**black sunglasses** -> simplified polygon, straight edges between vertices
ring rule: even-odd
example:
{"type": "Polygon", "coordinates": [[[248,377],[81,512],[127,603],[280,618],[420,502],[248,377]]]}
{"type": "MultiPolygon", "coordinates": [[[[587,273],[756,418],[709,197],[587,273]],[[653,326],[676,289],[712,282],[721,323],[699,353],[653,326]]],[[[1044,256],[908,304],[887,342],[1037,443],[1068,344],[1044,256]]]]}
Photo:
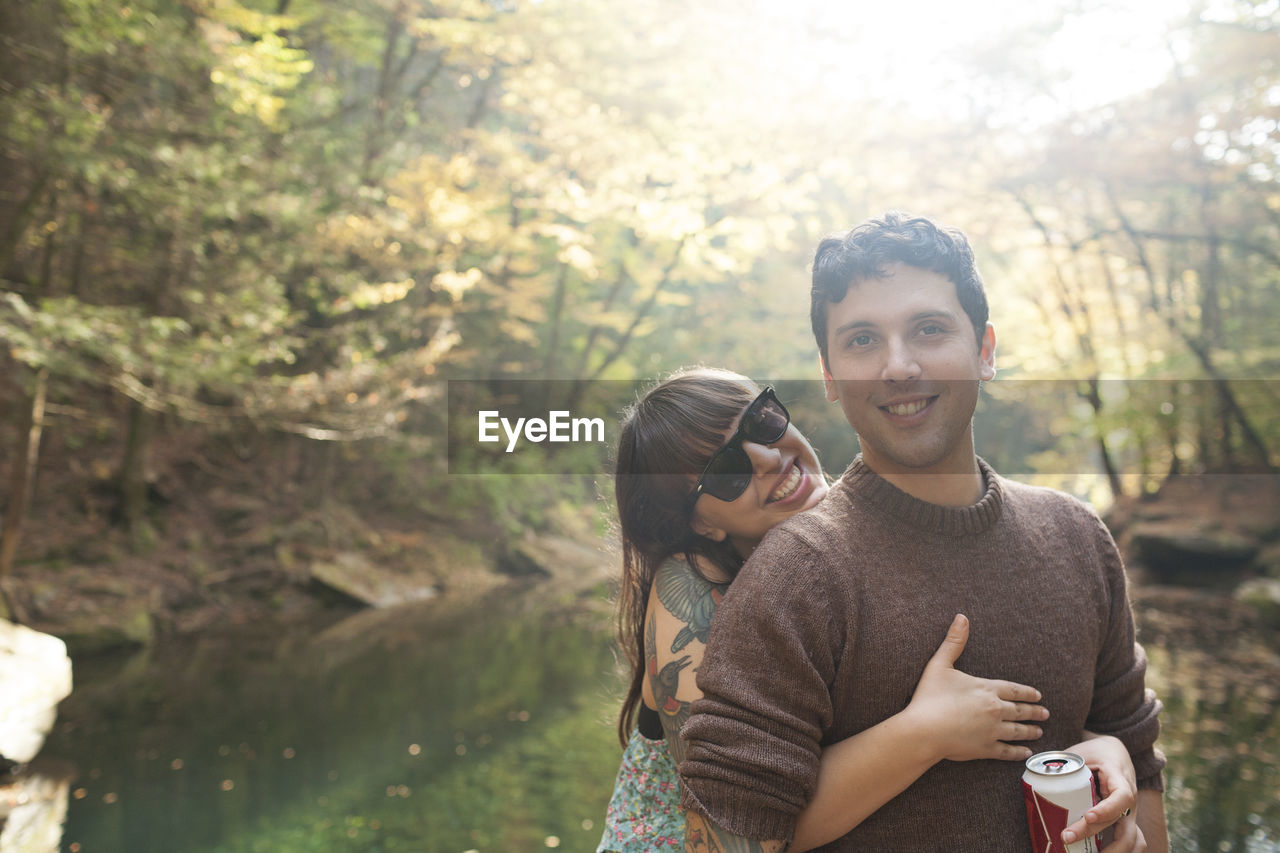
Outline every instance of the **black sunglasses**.
{"type": "Polygon", "coordinates": [[[769,446],[780,440],[787,430],[790,417],[786,407],[776,398],[773,387],[766,386],[745,410],[733,435],[712,456],[689,495],[687,507],[690,512],[700,496],[705,493],[724,501],[734,501],[746,490],[754,475],[754,469],[750,457],[742,447],[743,440],[769,446]]]}

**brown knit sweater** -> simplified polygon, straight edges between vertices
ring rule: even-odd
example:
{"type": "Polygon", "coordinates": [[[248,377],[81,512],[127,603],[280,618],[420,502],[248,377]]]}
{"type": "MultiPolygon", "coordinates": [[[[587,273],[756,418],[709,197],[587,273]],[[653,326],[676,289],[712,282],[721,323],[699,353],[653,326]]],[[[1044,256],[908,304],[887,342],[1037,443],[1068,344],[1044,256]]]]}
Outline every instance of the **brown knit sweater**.
{"type": "MultiPolygon", "coordinates": [[[[1140,788],[1160,788],[1164,758],[1155,750],[1160,704],[1144,687],[1145,657],[1135,638],[1123,567],[1111,536],[1092,510],[1066,494],[1004,480],[979,459],[987,488],[979,503],[958,509],[932,505],[905,494],[867,468],[857,458],[820,506],[775,528],[754,552],[716,613],[698,683],[705,696],[684,728],[688,759],[681,766],[685,806],[705,814],[731,832],[756,839],[792,839],[797,815],[813,794],[821,747],[857,733],[903,709],[957,611],[969,616],[972,634],[956,667],[975,676],[1017,681],[1039,688],[1051,713],[1035,751],[1063,748],[1081,740],[1083,728],[1121,738],[1133,757],[1140,788]]],[[[1019,762],[987,761],[941,762],[858,827],[822,850],[896,851],[965,850],[1026,853],[1030,845],[1019,779],[1024,767],[1019,762]]]]}

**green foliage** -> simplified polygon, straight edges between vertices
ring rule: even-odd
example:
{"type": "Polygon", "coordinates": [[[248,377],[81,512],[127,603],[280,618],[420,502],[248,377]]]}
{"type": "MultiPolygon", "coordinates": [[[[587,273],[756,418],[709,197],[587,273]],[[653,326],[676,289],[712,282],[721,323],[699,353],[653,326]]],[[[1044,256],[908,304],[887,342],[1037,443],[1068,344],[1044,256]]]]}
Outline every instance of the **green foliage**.
{"type": "MultiPolygon", "coordinates": [[[[4,211],[0,213],[0,341],[19,364],[50,369],[55,396],[118,395],[216,431],[274,429],[332,441],[401,436],[419,465],[442,453],[441,380],[453,378],[626,379],[655,377],[683,364],[712,362],[771,379],[815,377],[804,276],[817,237],[890,207],[912,207],[968,229],[987,274],[1006,375],[1108,380],[1187,379],[1220,382],[1217,403],[1164,416],[1156,396],[1134,389],[1072,416],[1077,441],[1053,450],[1079,467],[1104,450],[1148,480],[1175,468],[1272,467],[1280,450],[1274,395],[1239,383],[1268,377],[1280,362],[1272,336],[1280,306],[1273,45],[1275,17],[1267,6],[1227,6],[1170,25],[1182,62],[1162,85],[1119,102],[1055,112],[1056,119],[1011,124],[1000,95],[1034,93],[1055,76],[1036,50],[968,52],[969,113],[919,117],[873,86],[833,87],[821,62],[779,60],[797,43],[821,58],[831,47],[794,15],[745,16],[733,3],[616,5],[570,0],[526,4],[212,0],[66,0],[15,7],[0,76],[4,211]]],[[[513,528],[546,520],[508,490],[456,483],[453,503],[481,502],[513,528]]],[[[1004,36],[1009,44],[1043,44],[1073,20],[1047,8],[1004,36]]]]}

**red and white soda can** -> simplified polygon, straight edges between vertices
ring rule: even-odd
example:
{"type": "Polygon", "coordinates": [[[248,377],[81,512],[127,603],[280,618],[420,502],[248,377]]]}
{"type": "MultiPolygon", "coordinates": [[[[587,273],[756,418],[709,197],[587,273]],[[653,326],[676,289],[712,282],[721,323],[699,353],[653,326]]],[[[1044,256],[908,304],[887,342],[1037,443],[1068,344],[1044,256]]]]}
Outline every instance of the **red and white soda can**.
{"type": "Polygon", "coordinates": [[[1081,756],[1075,753],[1058,751],[1035,754],[1026,761],[1022,782],[1033,853],[1098,853],[1096,837],[1089,837],[1068,845],[1062,842],[1061,833],[1072,823],[1080,819],[1099,799],[1092,773],[1081,756]]]}

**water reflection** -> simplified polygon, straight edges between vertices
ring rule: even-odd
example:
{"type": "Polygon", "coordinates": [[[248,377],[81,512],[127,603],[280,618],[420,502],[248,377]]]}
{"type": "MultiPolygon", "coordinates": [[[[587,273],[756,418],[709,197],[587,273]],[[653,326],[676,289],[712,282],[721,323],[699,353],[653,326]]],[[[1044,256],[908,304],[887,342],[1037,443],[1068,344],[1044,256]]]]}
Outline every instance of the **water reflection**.
{"type": "Polygon", "coordinates": [[[1240,851],[1271,853],[1280,850],[1280,795],[1280,635],[1260,624],[1254,612],[1220,595],[1191,590],[1154,589],[1142,594],[1135,609],[1141,637],[1150,657],[1149,681],[1165,701],[1160,742],[1168,757],[1166,806],[1169,817],[1172,850],[1193,853],[1240,851]]]}
{"type": "MultiPolygon", "coordinates": [[[[326,630],[281,637],[255,636],[155,650],[154,656],[87,671],[45,752],[75,759],[82,772],[74,787],[63,850],[103,851],[449,851],[593,850],[619,755],[611,724],[616,705],[610,632],[601,598],[545,601],[511,591],[460,608],[432,602],[393,614],[365,614],[326,630]]],[[[1162,744],[1169,756],[1167,808],[1175,851],[1279,852],[1280,660],[1276,635],[1227,598],[1183,590],[1142,590],[1135,608],[1151,660],[1150,679],[1166,703],[1162,744]]]]}
{"type": "Polygon", "coordinates": [[[535,849],[553,835],[579,850],[605,804],[598,780],[611,778],[616,766],[598,713],[612,661],[603,624],[596,618],[574,618],[580,607],[547,605],[509,594],[455,609],[429,605],[358,618],[318,636],[297,636],[274,642],[260,636],[158,651],[154,659],[95,674],[64,707],[64,720],[47,749],[73,757],[84,770],[67,821],[66,843],[82,843],[84,851],[497,850],[535,849]]]}
{"type": "Polygon", "coordinates": [[[61,848],[63,826],[66,816],[70,787],[75,774],[75,768],[68,763],[38,758],[10,775],[7,770],[0,777],[0,853],[57,853],[61,848]]]}

